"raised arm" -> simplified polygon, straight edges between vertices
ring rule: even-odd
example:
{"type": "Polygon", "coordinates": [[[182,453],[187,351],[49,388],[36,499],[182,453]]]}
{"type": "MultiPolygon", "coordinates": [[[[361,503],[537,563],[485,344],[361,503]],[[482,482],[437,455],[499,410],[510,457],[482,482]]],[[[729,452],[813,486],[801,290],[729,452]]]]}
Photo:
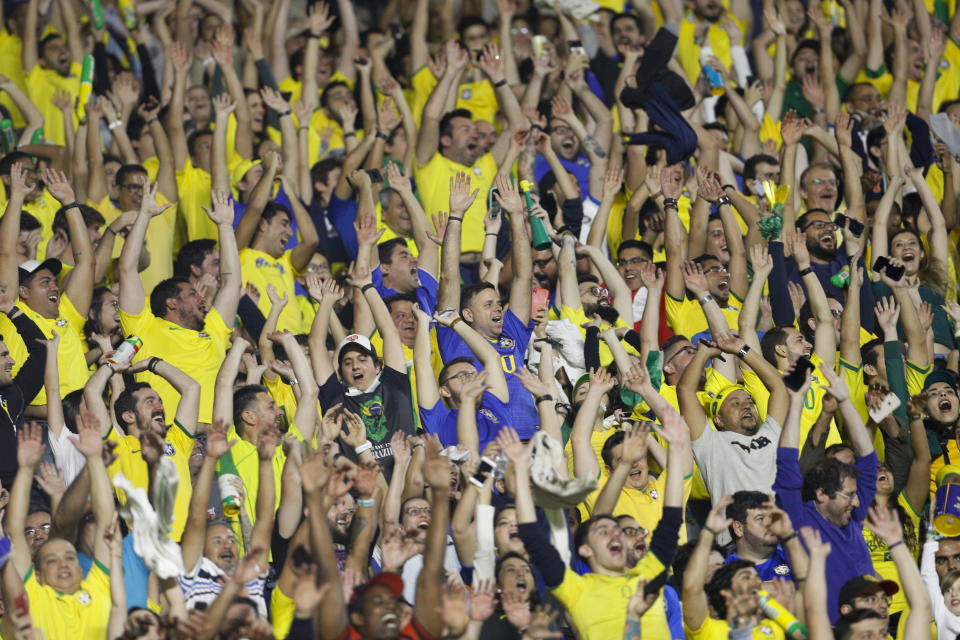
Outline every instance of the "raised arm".
{"type": "Polygon", "coordinates": [[[756,332],[756,324],[760,309],[760,304],[764,287],[773,268],[773,263],[767,248],[764,244],[755,244],[751,249],[751,262],[754,274],[740,313],[738,317],[738,326],[739,334],[752,349],[760,349],[760,342],[756,332]]]}
{"type": "Polygon", "coordinates": [[[724,515],[728,506],[734,502],[730,496],[724,496],[709,513],[684,572],[682,584],[683,612],[684,626],[692,630],[700,630],[709,615],[709,607],[704,585],[706,581],[709,557],[712,552],[716,537],[730,526],[733,521],[724,515]]]}
{"type": "Polygon", "coordinates": [[[430,500],[432,509],[432,516],[427,535],[425,548],[423,554],[423,568],[417,578],[414,616],[426,632],[431,636],[438,637],[443,633],[444,625],[442,611],[438,611],[436,603],[441,601],[443,561],[450,518],[450,463],[448,459],[439,455],[439,448],[427,447],[428,456],[424,464],[423,475],[425,481],[431,490],[430,500]]]}
{"type": "Polygon", "coordinates": [[[697,395],[701,375],[708,361],[721,353],[720,349],[701,341],[693,358],[684,371],[677,385],[677,396],[680,412],[688,426],[691,434],[691,441],[697,440],[702,434],[707,425],[707,416],[697,395]]]}
{"type": "Polygon", "coordinates": [[[838,404],[840,413],[844,420],[847,437],[857,457],[862,457],[874,452],[873,439],[866,427],[856,407],[850,398],[850,392],[844,380],[833,371],[833,367],[821,363],[819,367],[820,372],[828,384],[822,386],[829,394],[835,398],[838,404]]]}
{"type": "Polygon", "coordinates": [[[496,197],[502,208],[510,214],[509,219],[511,227],[512,243],[511,253],[513,274],[509,300],[510,308],[524,326],[529,323],[532,303],[532,286],[533,274],[531,245],[526,233],[526,224],[521,196],[515,184],[504,176],[498,175],[495,183],[498,189],[496,197]]]}
{"type": "Polygon", "coordinates": [[[166,116],[166,129],[168,133],[173,154],[175,170],[179,172],[184,170],[188,156],[188,151],[183,123],[184,107],[184,100],[188,75],[193,58],[193,52],[183,43],[175,42],[167,48],[167,57],[172,61],[174,72],[173,88],[166,116]]]}
{"type": "Polygon", "coordinates": [[[574,461],[574,474],[580,478],[597,478],[600,472],[600,466],[590,440],[598,415],[603,396],[616,387],[616,381],[605,369],[589,371],[590,380],[588,392],[576,416],[570,438],[574,461]]]}
{"type": "Polygon", "coordinates": [[[215,123],[213,134],[211,157],[211,188],[226,192],[230,190],[230,177],[227,162],[227,132],[229,116],[237,107],[228,93],[222,93],[212,98],[212,102],[215,113],[215,123]]]}
{"type": "Polygon", "coordinates": [[[748,347],[743,339],[736,337],[731,334],[714,335],[719,347],[726,353],[740,358],[742,363],[748,365],[760,378],[762,383],[770,392],[767,415],[775,420],[778,424],[782,425],[788,409],[789,399],[780,372],[759,353],[755,350],[748,347]]]}
{"type": "Polygon", "coordinates": [[[12,546],[10,559],[19,574],[25,577],[32,564],[30,546],[24,532],[30,504],[30,492],[35,470],[45,452],[45,446],[42,428],[35,423],[27,422],[17,431],[17,470],[10,494],[4,525],[12,546]]]}
{"type": "Polygon", "coordinates": [[[160,214],[170,206],[158,207],[155,201],[158,185],[150,185],[145,175],[139,175],[134,177],[141,184],[143,195],[139,212],[126,240],[117,263],[120,284],[119,299],[119,310],[131,315],[138,315],[143,311],[145,303],[145,295],[138,268],[141,251],[144,247],[146,231],[152,217],[160,214]]]}
{"type": "Polygon", "coordinates": [[[474,329],[460,318],[458,314],[437,314],[434,318],[436,322],[449,328],[461,338],[480,361],[486,374],[486,382],[491,393],[504,403],[509,403],[510,397],[505,374],[501,365],[500,355],[493,346],[474,329]]]}
{"type": "Polygon", "coordinates": [[[239,302],[241,282],[241,272],[237,244],[232,224],[234,215],[233,205],[228,196],[228,192],[216,189],[211,192],[211,202],[213,209],[204,208],[207,215],[217,226],[218,231],[220,262],[220,288],[213,301],[213,306],[227,325],[232,326],[239,302]]]}
{"type": "Polygon", "coordinates": [[[312,441],[317,422],[317,407],[318,385],[315,379],[311,365],[306,355],[291,332],[284,331],[275,334],[275,338],[283,347],[290,361],[295,377],[295,384],[299,387],[300,393],[297,403],[297,410],[294,416],[294,422],[306,442],[312,441]]]}
{"type": "Polygon", "coordinates": [[[439,124],[444,114],[444,106],[451,88],[455,87],[461,72],[469,61],[466,51],[462,50],[459,43],[451,40],[445,43],[444,50],[446,57],[446,69],[431,93],[424,107],[421,121],[419,134],[416,143],[416,158],[418,165],[424,166],[437,151],[440,139],[439,124]]]}
{"type": "Polygon", "coordinates": [[[678,166],[665,166],[660,173],[660,183],[663,195],[662,209],[665,217],[665,249],[667,254],[665,283],[666,289],[666,294],[677,300],[683,300],[685,296],[684,280],[681,266],[687,255],[685,247],[686,233],[678,214],[677,200],[680,196],[682,184],[682,169],[678,166]]]}
{"type": "Polygon", "coordinates": [[[331,360],[326,344],[331,314],[336,302],[343,297],[343,293],[335,280],[330,278],[323,282],[322,288],[323,294],[309,334],[310,356],[315,378],[319,385],[325,384],[331,376],[335,374],[334,364],[331,360]]]}
{"type": "Polygon", "coordinates": [[[459,309],[460,291],[460,261],[461,239],[463,217],[476,197],[478,190],[470,191],[471,182],[468,173],[458,171],[455,176],[450,178],[450,200],[451,210],[444,233],[440,257],[440,275],[436,307],[437,311],[455,310],[459,309]]]}
{"type": "MultiPolygon", "coordinates": [[[[793,256],[798,268],[803,275],[801,279],[806,291],[812,314],[816,322],[816,327],[814,333],[814,351],[819,358],[832,368],[836,360],[837,345],[834,321],[825,293],[817,275],[810,268],[810,259],[806,245],[805,232],[789,230],[791,234],[791,245],[793,256]]],[[[803,332],[807,331],[808,327],[800,327],[803,332]]],[[[850,303],[855,304],[855,300],[850,303]]]]}

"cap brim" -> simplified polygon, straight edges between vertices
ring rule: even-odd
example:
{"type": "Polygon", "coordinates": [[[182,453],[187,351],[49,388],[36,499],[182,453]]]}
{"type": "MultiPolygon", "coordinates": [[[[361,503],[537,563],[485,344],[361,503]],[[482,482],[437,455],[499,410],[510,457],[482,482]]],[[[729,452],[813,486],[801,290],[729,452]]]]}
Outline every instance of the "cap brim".
{"type": "Polygon", "coordinates": [[[19,281],[21,283],[28,279],[40,271],[46,269],[52,272],[56,277],[62,271],[62,264],[59,259],[51,258],[41,262],[34,271],[30,272],[18,267],[19,281]]]}
{"type": "Polygon", "coordinates": [[[861,597],[875,592],[879,590],[883,590],[887,596],[891,596],[897,593],[900,589],[899,585],[895,582],[891,580],[883,580],[872,583],[855,594],[855,597],[861,597]]]}

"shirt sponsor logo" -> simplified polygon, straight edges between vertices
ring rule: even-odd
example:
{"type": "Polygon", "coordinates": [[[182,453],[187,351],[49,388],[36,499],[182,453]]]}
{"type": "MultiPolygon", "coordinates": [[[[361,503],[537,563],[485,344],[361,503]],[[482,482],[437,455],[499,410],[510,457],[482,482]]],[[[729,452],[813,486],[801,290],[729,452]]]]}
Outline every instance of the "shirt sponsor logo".
{"type": "Polygon", "coordinates": [[[277,269],[281,274],[285,274],[285,266],[281,263],[272,263],[263,258],[257,258],[255,262],[255,266],[259,268],[263,267],[277,269]]]}

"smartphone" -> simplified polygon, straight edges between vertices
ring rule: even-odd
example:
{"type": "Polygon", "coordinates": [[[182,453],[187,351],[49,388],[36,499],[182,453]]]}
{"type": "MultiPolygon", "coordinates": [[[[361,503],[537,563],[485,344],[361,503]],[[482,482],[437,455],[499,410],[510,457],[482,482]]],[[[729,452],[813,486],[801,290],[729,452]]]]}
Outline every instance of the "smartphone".
{"type": "Polygon", "coordinates": [[[645,584],[644,591],[644,597],[657,595],[666,583],[668,578],[666,569],[645,584]]]}
{"type": "Polygon", "coordinates": [[[805,357],[799,357],[793,370],[783,377],[784,383],[787,388],[792,391],[797,391],[801,389],[806,382],[810,372],[814,369],[813,365],[809,359],[805,357]]]}
{"type": "Polygon", "coordinates": [[[841,213],[836,215],[834,221],[838,228],[846,228],[853,235],[858,238],[862,235],[864,228],[864,224],[841,213]]]}
{"type": "Polygon", "coordinates": [[[495,196],[498,192],[498,187],[492,187],[488,193],[488,211],[490,219],[496,219],[500,214],[502,210],[500,205],[495,196]]]}
{"type": "Polygon", "coordinates": [[[901,266],[894,266],[886,255],[878,257],[873,266],[873,271],[880,273],[885,273],[892,281],[898,281],[903,278],[905,271],[905,267],[901,266]]]}
{"type": "Polygon", "coordinates": [[[549,290],[541,287],[534,287],[532,291],[531,316],[532,317],[536,316],[541,310],[545,310],[548,306],[549,302],[549,290]]]}
{"type": "Polygon", "coordinates": [[[574,54],[587,55],[586,49],[583,46],[581,40],[570,40],[568,42],[569,52],[574,54]]]}
{"type": "Polygon", "coordinates": [[[382,183],[384,180],[382,172],[378,169],[372,169],[366,171],[372,183],[382,183]]]}
{"type": "Polygon", "coordinates": [[[482,487],[484,484],[487,478],[493,471],[497,465],[496,461],[486,456],[483,456],[474,475],[470,479],[471,483],[478,487],[482,487]]]}
{"type": "MultiPolygon", "coordinates": [[[[717,348],[716,344],[704,338],[699,338],[698,344],[707,348],[717,348]]],[[[726,362],[725,357],[721,354],[714,357],[722,362],[726,362]]]]}

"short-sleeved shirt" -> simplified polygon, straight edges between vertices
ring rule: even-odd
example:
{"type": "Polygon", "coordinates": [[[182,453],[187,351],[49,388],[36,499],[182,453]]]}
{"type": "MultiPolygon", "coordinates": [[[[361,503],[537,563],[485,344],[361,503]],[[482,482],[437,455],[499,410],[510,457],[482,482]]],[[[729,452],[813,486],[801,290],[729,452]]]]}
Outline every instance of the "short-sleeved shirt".
{"type": "Polygon", "coordinates": [[[211,174],[204,170],[193,166],[191,159],[188,156],[183,170],[178,172],[176,176],[178,187],[178,202],[180,217],[183,222],[186,237],[186,241],[205,239],[218,240],[217,226],[209,217],[202,207],[211,207],[211,174]]]}
{"type": "MultiPolygon", "coordinates": [[[[203,603],[209,608],[220,594],[223,580],[228,578],[227,574],[208,558],[201,556],[195,567],[183,576],[177,577],[184,597],[187,610],[196,608],[197,604],[203,603]]],[[[267,609],[264,594],[265,581],[263,577],[259,577],[245,585],[248,597],[256,603],[258,615],[261,619],[267,619],[267,609]]]]}
{"type": "MultiPolygon", "coordinates": [[[[772,581],[777,578],[792,579],[792,570],[785,551],[782,546],[778,545],[771,556],[763,562],[754,565],[758,575],[763,582],[772,581]]],[[[734,550],[725,560],[728,563],[741,559],[734,550]]]]}
{"type": "MultiPolygon", "coordinates": [[[[174,424],[168,427],[165,437],[164,455],[172,460],[176,468],[179,480],[179,484],[174,504],[174,520],[170,534],[171,539],[179,541],[186,524],[192,492],[192,481],[189,465],[194,446],[194,436],[174,420],[174,424]]],[[[107,469],[111,479],[121,471],[134,487],[148,490],[150,485],[148,467],[142,456],[140,440],[132,435],[121,435],[113,428],[106,438],[117,443],[115,452],[119,458],[107,469]]],[[[116,492],[121,503],[127,501],[122,491],[117,488],[116,492]]]]}
{"type": "MultiPolygon", "coordinates": [[[[80,87],[81,65],[73,61],[66,77],[56,71],[44,68],[39,62],[26,74],[26,90],[27,96],[44,117],[44,137],[47,142],[63,146],[66,142],[63,113],[54,103],[53,97],[58,90],[67,92],[71,97],[71,102],[75,101],[79,95],[80,87]]],[[[73,127],[77,128],[78,120],[74,113],[73,118],[73,127]]]]}
{"type": "Polygon", "coordinates": [[[714,506],[725,496],[743,490],[758,491],[770,494],[776,475],[776,458],[781,425],[769,415],[753,436],[747,436],[728,431],[717,431],[708,423],[700,437],[692,442],[693,453],[714,506]]]}
{"type": "Polygon", "coordinates": [[[29,569],[24,580],[24,586],[30,605],[30,610],[35,626],[42,631],[47,640],[66,640],[76,638],[106,638],[112,601],[111,599],[109,570],[94,559],[93,565],[77,591],[70,594],[62,594],[50,586],[42,585],[38,582],[34,568],[29,569]]]}
{"type": "MultiPolygon", "coordinates": [[[[479,439],[479,450],[483,451],[486,445],[496,437],[502,427],[509,424],[509,405],[504,403],[491,392],[487,391],[482,396],[480,405],[476,410],[476,422],[479,439]]],[[[459,410],[448,408],[439,398],[433,408],[420,407],[421,424],[424,430],[429,433],[438,435],[444,447],[459,444],[457,425],[459,410]]]]}
{"type": "MultiPolygon", "coordinates": [[[[730,629],[728,621],[707,617],[699,629],[694,630],[683,624],[688,640],[728,640],[730,629]]],[[[767,618],[754,627],[751,636],[752,640],[781,640],[785,638],[784,632],[779,625],[767,618]]]]}
{"type": "MultiPolygon", "coordinates": [[[[49,339],[55,332],[61,336],[57,357],[60,391],[62,397],[83,387],[89,378],[90,373],[86,365],[83,335],[83,326],[86,320],[76,309],[66,294],[61,294],[59,306],[59,315],[55,318],[47,318],[30,308],[22,301],[18,301],[17,307],[26,314],[49,339]]],[[[0,332],[16,364],[13,374],[16,374],[28,357],[26,346],[13,324],[5,314],[0,314],[0,332]]],[[[35,405],[43,405],[47,403],[46,390],[42,387],[30,404],[35,405]]]]}
{"type": "Polygon", "coordinates": [[[498,166],[490,152],[477,159],[473,166],[465,166],[447,158],[436,152],[426,164],[416,167],[415,174],[416,185],[424,210],[428,215],[449,210],[450,180],[459,171],[467,172],[471,179],[471,190],[479,189],[479,195],[464,215],[462,223],[461,248],[462,252],[481,252],[485,235],[484,218],[487,212],[487,201],[483,194],[487,194],[498,171],[498,166]]]}
{"type": "MultiPolygon", "coordinates": [[[[887,545],[864,525],[863,534],[876,573],[886,580],[892,580],[902,587],[893,596],[889,607],[891,614],[906,610],[908,605],[901,582],[899,574],[892,559],[887,545]]],[[[904,537],[904,542],[917,562],[919,550],[920,515],[907,498],[903,491],[898,495],[897,504],[906,514],[909,521],[909,526],[905,528],[912,534],[904,537]]]]}
{"type": "MultiPolygon", "coordinates": [[[[524,362],[524,358],[533,328],[532,322],[524,325],[512,310],[507,310],[503,317],[503,328],[501,336],[491,344],[501,357],[501,364],[506,376],[510,397],[510,420],[509,425],[516,429],[521,439],[528,439],[533,436],[539,424],[539,417],[533,397],[522,385],[519,378],[513,374],[524,362]]],[[[460,336],[450,328],[437,326],[437,339],[444,362],[448,362],[459,357],[477,358],[460,336]]],[[[482,369],[481,363],[477,362],[477,370],[482,369]]]]}
{"type": "MultiPolygon", "coordinates": [[[[319,389],[319,401],[324,412],[337,403],[343,403],[343,408],[359,415],[365,425],[367,439],[373,444],[372,455],[383,465],[385,475],[392,471],[393,459],[390,441],[394,433],[399,431],[412,436],[415,432],[411,389],[407,374],[384,365],[374,385],[364,392],[348,387],[333,373],[319,389]]],[[[351,447],[346,447],[344,451],[348,457],[356,457],[351,447]]]]}
{"type": "MultiPolygon", "coordinates": [[[[697,345],[699,337],[709,337],[709,326],[699,302],[686,297],[679,301],[668,294],[664,296],[668,326],[677,334],[689,337],[690,341],[697,345]]],[[[740,310],[742,303],[734,294],[730,292],[727,306],[721,309],[730,327],[737,327],[740,310]]]]}
{"type": "Polygon", "coordinates": [[[247,247],[240,250],[239,254],[243,285],[252,284],[261,292],[258,307],[265,317],[269,314],[272,304],[267,293],[267,286],[272,283],[280,297],[287,296],[288,302],[281,312],[277,325],[278,330],[287,330],[296,333],[301,330],[303,321],[299,306],[294,303],[295,293],[295,277],[300,274],[295,273],[291,260],[291,250],[286,251],[279,257],[274,257],[267,253],[247,247]]]}
{"type": "MultiPolygon", "coordinates": [[[[120,310],[121,325],[125,335],[135,334],[143,341],[143,345],[134,358],[135,362],[156,356],[168,362],[193,378],[201,385],[201,397],[199,413],[199,423],[212,423],[213,398],[217,373],[225,357],[231,332],[215,307],[211,308],[206,315],[203,328],[199,331],[186,328],[152,314],[145,306],[138,314],[132,315],[120,310]]],[[[158,394],[168,415],[176,409],[181,395],[165,379],[145,371],[134,376],[139,381],[149,383],[158,394]]]]}

